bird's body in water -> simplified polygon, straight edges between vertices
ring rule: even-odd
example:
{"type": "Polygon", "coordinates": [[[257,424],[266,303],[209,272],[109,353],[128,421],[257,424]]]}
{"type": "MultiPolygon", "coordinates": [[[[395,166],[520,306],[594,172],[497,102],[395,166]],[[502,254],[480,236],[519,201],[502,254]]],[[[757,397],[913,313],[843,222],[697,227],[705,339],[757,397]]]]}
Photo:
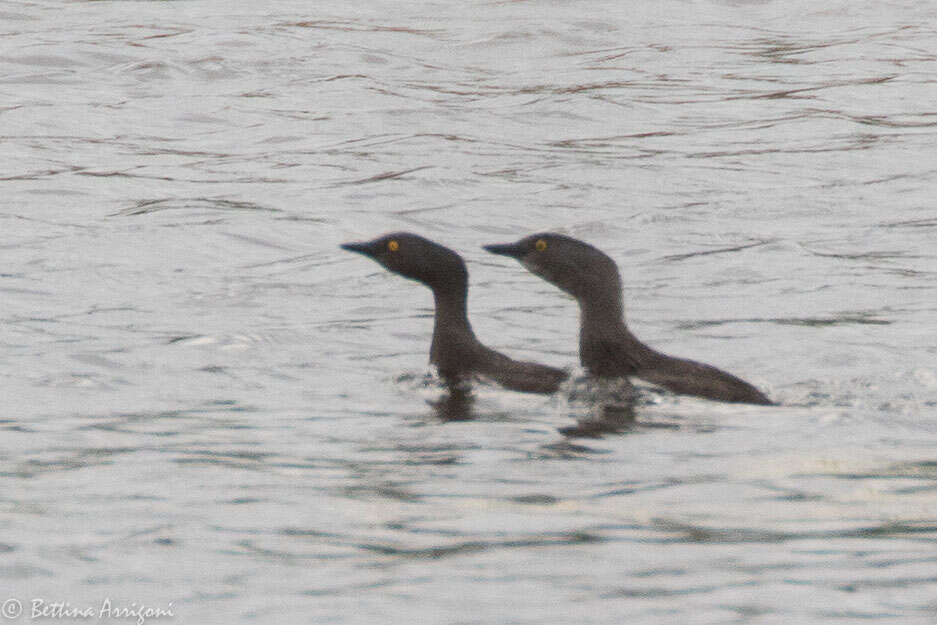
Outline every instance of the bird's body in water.
{"type": "Polygon", "coordinates": [[[450,388],[460,388],[475,375],[488,378],[508,389],[525,392],[546,393],[555,392],[568,375],[566,371],[535,363],[514,360],[484,345],[476,338],[467,316],[468,273],[464,261],[454,251],[414,234],[401,232],[389,234],[367,242],[342,244],[341,248],[368,256],[392,272],[423,283],[433,291],[435,305],[434,326],[429,359],[450,388]]]}
{"type": "Polygon", "coordinates": [[[719,401],[768,405],[772,403],[763,393],[745,381],[709,365],[686,359],[676,358],[657,352],[637,339],[630,331],[624,321],[621,281],[615,262],[596,248],[574,238],[552,233],[530,235],[515,243],[484,246],[487,251],[515,258],[528,270],[556,286],[576,299],[580,308],[580,361],[591,375],[600,378],[633,376],[663,387],[675,393],[698,396],[719,401]]]}

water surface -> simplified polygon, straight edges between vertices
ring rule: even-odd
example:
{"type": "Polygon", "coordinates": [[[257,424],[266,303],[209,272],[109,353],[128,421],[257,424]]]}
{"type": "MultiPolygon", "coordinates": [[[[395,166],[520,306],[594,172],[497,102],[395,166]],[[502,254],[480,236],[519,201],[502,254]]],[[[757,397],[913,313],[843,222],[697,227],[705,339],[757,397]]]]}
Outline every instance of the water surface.
{"type": "Polygon", "coordinates": [[[173,622],[406,623],[932,623],[937,607],[937,376],[935,368],[937,56],[934,7],[906,2],[497,2],[237,3],[197,0],[173,2],[7,2],[0,11],[0,356],[4,409],[0,417],[0,576],[6,599],[64,601],[81,608],[103,602],[173,607],[173,622]],[[424,381],[433,305],[428,291],[336,246],[392,230],[412,230],[461,251],[470,265],[472,322],[481,340],[514,356],[572,368],[576,363],[576,307],[556,289],[478,246],[549,229],[586,239],[611,255],[621,267],[628,320],[637,335],[662,351],[709,362],[752,381],[784,405],[778,408],[730,406],[646,392],[634,426],[591,439],[562,433],[591,417],[589,406],[481,386],[465,419],[450,420],[434,405],[441,391],[424,381]]]}

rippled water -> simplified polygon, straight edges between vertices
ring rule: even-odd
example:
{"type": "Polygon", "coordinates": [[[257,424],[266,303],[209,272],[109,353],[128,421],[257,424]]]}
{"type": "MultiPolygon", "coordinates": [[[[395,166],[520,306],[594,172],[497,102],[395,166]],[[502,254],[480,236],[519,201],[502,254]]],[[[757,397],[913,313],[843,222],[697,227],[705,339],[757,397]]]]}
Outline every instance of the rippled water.
{"type": "Polygon", "coordinates": [[[937,609],[937,303],[937,136],[937,8],[914,2],[497,2],[235,3],[199,0],[174,2],[7,2],[0,6],[0,279],[2,305],[0,451],[0,601],[33,601],[172,607],[172,622],[409,623],[933,623],[937,609]],[[392,230],[412,230],[458,249],[470,263],[472,323],[483,342],[514,355],[565,367],[576,364],[576,307],[552,286],[478,247],[543,229],[566,231],[606,250],[621,266],[629,321],[637,335],[664,351],[713,363],[752,381],[785,405],[775,408],[729,406],[646,393],[633,427],[594,438],[562,434],[591,415],[587,405],[482,387],[462,420],[443,419],[438,389],[423,382],[433,312],[430,292],[336,246],[392,230]]]}

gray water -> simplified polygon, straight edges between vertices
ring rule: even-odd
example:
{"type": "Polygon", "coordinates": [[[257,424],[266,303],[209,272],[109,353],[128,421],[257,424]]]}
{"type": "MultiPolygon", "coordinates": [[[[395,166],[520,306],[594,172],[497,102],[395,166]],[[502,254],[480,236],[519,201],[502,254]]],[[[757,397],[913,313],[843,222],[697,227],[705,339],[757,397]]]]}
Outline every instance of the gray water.
{"type": "Polygon", "coordinates": [[[937,612],[937,208],[937,10],[931,2],[680,1],[646,2],[195,2],[5,2],[0,5],[0,357],[0,601],[17,600],[25,611],[8,622],[31,622],[34,599],[77,608],[149,606],[173,612],[149,623],[531,624],[536,623],[933,623],[937,612]],[[428,291],[336,246],[393,230],[412,230],[461,251],[471,273],[470,315],[481,340],[511,355],[577,370],[577,313],[574,303],[509,259],[488,255],[478,247],[543,230],[563,231],[602,248],[620,264],[629,324],[639,337],[662,351],[709,362],[763,387],[782,407],[730,406],[644,391],[635,426],[591,439],[562,433],[591,416],[588,405],[480,386],[469,412],[453,422],[433,405],[442,391],[425,377],[433,303],[428,291]]]}

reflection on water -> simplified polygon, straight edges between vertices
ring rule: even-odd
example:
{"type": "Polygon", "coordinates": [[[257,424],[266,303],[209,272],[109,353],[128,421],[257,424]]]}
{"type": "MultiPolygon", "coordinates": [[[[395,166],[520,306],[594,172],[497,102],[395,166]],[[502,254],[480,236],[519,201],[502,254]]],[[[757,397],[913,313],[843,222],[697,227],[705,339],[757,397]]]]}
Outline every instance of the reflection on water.
{"type": "Polygon", "coordinates": [[[452,389],[441,395],[439,399],[431,402],[430,403],[434,410],[437,417],[442,421],[454,421],[467,420],[472,418],[471,411],[474,400],[470,390],[456,388],[452,389]]]}
{"type": "Polygon", "coordinates": [[[230,3],[192,2],[7,3],[0,11],[0,291],[3,297],[0,439],[0,573],[7,598],[67,601],[78,608],[111,601],[173,608],[178,622],[391,623],[517,623],[934,622],[937,564],[929,549],[937,535],[937,377],[933,336],[935,272],[935,10],[929,3],[518,3],[230,3]],[[603,248],[621,267],[629,325],[653,347],[737,372],[781,402],[781,407],[726,406],[639,388],[598,388],[573,380],[555,398],[515,393],[487,385],[447,392],[424,375],[434,302],[426,289],[343,257],[337,243],[397,230],[417,231],[461,252],[471,267],[471,317],[480,341],[512,355],[565,368],[577,364],[576,305],[523,269],[495,261],[478,245],[544,230],[561,230],[603,248]]]}

